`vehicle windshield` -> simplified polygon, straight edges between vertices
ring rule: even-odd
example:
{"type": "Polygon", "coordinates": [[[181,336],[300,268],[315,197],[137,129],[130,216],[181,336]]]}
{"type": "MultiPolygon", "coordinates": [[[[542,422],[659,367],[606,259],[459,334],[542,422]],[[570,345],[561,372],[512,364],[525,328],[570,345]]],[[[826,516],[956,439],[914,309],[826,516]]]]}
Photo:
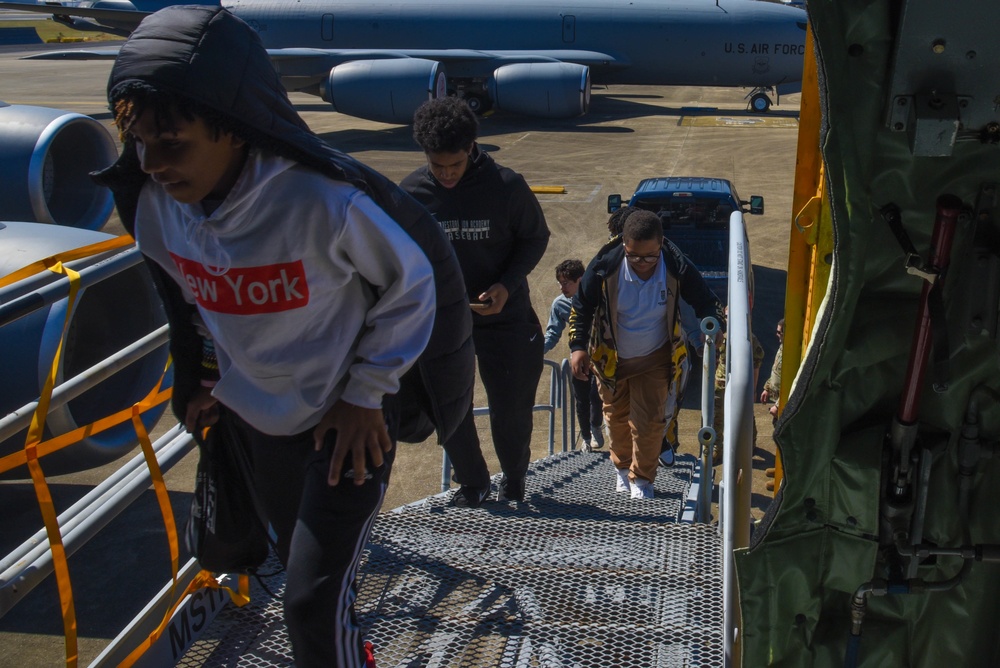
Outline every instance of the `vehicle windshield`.
{"type": "Polygon", "coordinates": [[[674,225],[695,225],[699,227],[728,227],[729,216],[734,209],[731,203],[725,199],[695,196],[675,196],[673,197],[652,200],[648,199],[637,201],[634,206],[657,213],[661,220],[665,231],[674,225]]]}
{"type": "Polygon", "coordinates": [[[666,236],[702,271],[725,272],[728,264],[728,224],[730,215],[734,210],[732,205],[727,199],[693,196],[679,196],[666,198],[637,200],[633,206],[654,212],[659,216],[666,236]]]}

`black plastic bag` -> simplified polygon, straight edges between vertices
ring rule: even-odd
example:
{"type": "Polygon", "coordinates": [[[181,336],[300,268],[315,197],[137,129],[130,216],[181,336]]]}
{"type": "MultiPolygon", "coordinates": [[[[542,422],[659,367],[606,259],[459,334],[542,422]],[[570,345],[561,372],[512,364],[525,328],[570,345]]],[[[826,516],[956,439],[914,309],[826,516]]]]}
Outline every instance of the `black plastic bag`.
{"type": "Polygon", "coordinates": [[[266,528],[257,510],[252,484],[252,469],[247,449],[224,414],[203,440],[197,438],[200,451],[194,495],[185,532],[185,544],[204,570],[216,573],[252,573],[265,561],[269,552],[269,542],[266,528]]]}

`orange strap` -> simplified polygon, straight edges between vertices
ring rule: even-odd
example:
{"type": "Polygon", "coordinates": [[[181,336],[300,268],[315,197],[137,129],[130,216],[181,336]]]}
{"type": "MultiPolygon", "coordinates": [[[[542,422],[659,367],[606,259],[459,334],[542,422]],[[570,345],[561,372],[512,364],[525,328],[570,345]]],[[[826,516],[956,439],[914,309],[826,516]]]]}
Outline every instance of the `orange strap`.
{"type": "MultiPolygon", "coordinates": [[[[1,288],[47,269],[67,276],[71,282],[67,309],[61,337],[29,428],[24,450],[0,459],[0,474],[26,463],[29,468],[43,518],[52,554],[63,618],[67,668],[76,668],[78,661],[77,626],[67,558],[52,497],[38,458],[131,419],[136,431],[150,472],[167,533],[172,567],[172,581],[176,586],[179,560],[179,543],[175,520],[165,484],[141,415],[171,397],[172,387],[160,391],[163,375],[148,395],[135,405],[48,441],[41,440],[66,334],[80,286],[80,275],[62,263],[132,244],[132,237],[122,236],[41,259],[0,279],[1,288]]],[[[249,602],[249,578],[245,575],[239,575],[237,590],[221,586],[209,571],[201,571],[171,606],[156,630],[119,665],[129,668],[162,634],[178,605],[191,593],[205,587],[226,590],[234,604],[241,607],[249,602]]]]}
{"type": "MultiPolygon", "coordinates": [[[[87,425],[81,426],[74,430],[35,445],[39,459],[90,436],[101,432],[118,425],[132,418],[133,408],[129,407],[87,425]]],[[[22,450],[0,458],[0,475],[18,466],[27,463],[26,453],[22,450]]],[[[167,388],[142,400],[143,404],[147,406],[146,410],[169,399],[172,393],[172,388],[167,388]]]]}

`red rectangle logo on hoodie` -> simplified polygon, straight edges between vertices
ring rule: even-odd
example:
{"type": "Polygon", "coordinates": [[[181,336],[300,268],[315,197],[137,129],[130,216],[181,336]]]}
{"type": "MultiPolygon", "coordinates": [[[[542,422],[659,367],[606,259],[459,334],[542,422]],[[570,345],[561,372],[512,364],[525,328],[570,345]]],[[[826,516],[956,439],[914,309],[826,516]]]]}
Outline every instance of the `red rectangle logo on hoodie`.
{"type": "Polygon", "coordinates": [[[209,311],[240,315],[250,315],[281,312],[303,307],[309,302],[309,292],[302,260],[261,266],[231,268],[221,275],[211,272],[202,264],[170,253],[173,260],[198,304],[209,311]]]}

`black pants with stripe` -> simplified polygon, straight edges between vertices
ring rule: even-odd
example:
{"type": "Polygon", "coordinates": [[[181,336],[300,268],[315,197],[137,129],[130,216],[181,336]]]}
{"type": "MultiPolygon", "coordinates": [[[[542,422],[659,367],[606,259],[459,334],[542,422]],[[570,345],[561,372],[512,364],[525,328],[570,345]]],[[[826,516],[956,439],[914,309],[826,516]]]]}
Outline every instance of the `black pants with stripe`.
{"type": "MultiPolygon", "coordinates": [[[[254,469],[255,488],[261,508],[277,538],[278,554],[287,571],[284,611],[296,667],[359,668],[364,666],[363,637],[354,612],[355,580],[360,559],[385,495],[395,451],[385,454],[383,466],[375,467],[367,462],[368,477],[360,487],[353,484],[350,460],[345,462],[341,482],[332,488],[327,482],[330,458],[336,434],[329,431],[323,451],[315,452],[312,430],[290,436],[273,436],[260,432],[241,419],[233,416],[239,432],[249,445],[254,469]]],[[[387,397],[384,406],[390,436],[395,444],[398,411],[393,397],[387,397]]]]}

